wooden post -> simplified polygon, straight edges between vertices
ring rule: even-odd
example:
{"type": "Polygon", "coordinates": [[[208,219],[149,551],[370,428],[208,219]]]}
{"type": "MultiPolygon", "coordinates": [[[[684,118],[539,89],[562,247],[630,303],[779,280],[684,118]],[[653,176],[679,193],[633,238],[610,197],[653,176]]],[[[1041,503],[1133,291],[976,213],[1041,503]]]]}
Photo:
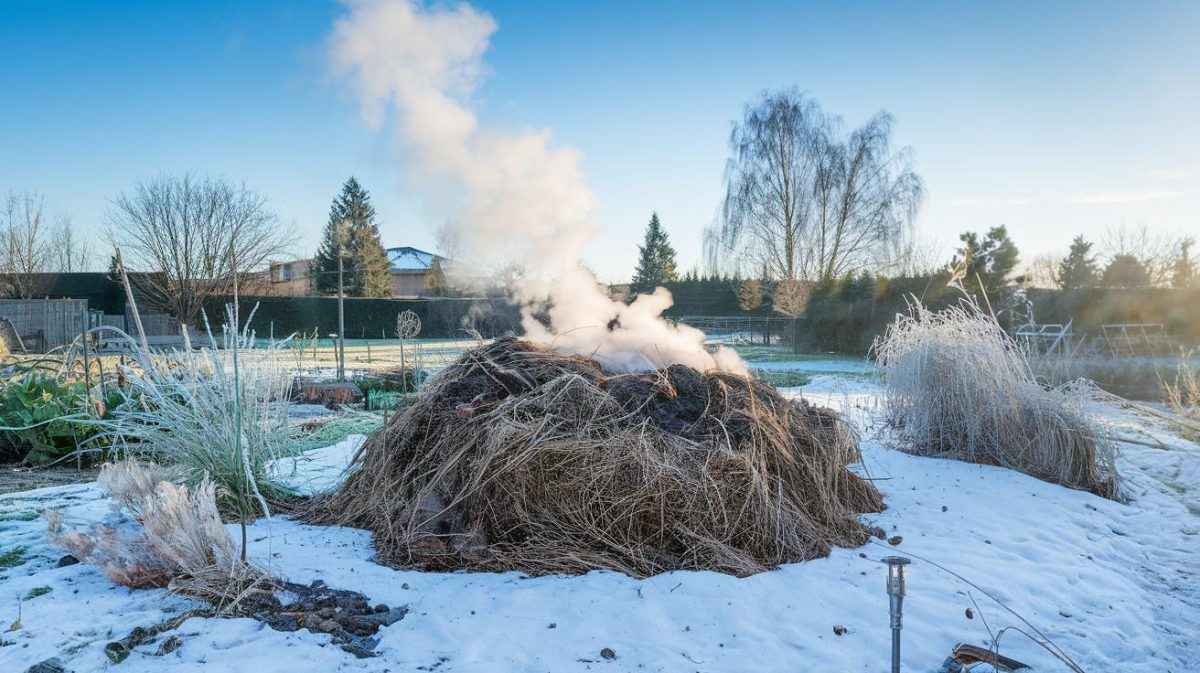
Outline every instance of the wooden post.
{"type": "Polygon", "coordinates": [[[148,362],[149,360],[149,350],[144,328],[143,327],[125,267],[124,266],[119,248],[116,248],[115,258],[119,268],[128,304],[131,309],[141,344],[148,362]]]}
{"type": "MultiPolygon", "coordinates": [[[[90,418],[94,408],[91,389],[90,366],[88,335],[88,323],[85,317],[82,333],[84,369],[85,392],[86,396],[87,413],[90,418]]],[[[77,447],[76,456],[77,470],[81,470],[82,466],[82,459],[77,447]]]]}

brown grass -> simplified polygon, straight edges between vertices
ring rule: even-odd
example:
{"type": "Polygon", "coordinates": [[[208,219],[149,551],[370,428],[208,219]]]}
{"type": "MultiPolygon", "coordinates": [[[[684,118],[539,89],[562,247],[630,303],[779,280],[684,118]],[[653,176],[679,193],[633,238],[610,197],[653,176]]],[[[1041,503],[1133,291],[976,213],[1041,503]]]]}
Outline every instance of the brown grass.
{"type": "Polygon", "coordinates": [[[100,482],[108,489],[115,508],[125,510],[134,519],[123,525],[95,524],[83,529],[68,530],[59,513],[46,512],[52,541],[66,548],[79,560],[97,565],[115,583],[134,588],[164,588],[210,602],[220,610],[233,606],[267,576],[262,570],[240,560],[238,549],[221,520],[217,509],[213,484],[205,481],[192,488],[168,480],[170,473],[155,465],[127,461],[103,466],[100,482]]]}
{"type": "Polygon", "coordinates": [[[439,375],[417,401],[369,438],[356,458],[356,469],[339,490],[316,500],[306,515],[310,520],[372,529],[379,559],[388,564],[432,569],[519,570],[533,574],[579,573],[602,567],[641,577],[676,569],[707,569],[747,576],[785,563],[825,556],[833,546],[859,546],[869,537],[857,514],[882,510],[882,499],[871,485],[845,468],[858,458],[857,436],[831,411],[785,399],[767,385],[739,376],[715,372],[702,374],[681,365],[645,375],[606,375],[593,360],[550,353],[521,340],[505,339],[469,352],[439,375]]]}

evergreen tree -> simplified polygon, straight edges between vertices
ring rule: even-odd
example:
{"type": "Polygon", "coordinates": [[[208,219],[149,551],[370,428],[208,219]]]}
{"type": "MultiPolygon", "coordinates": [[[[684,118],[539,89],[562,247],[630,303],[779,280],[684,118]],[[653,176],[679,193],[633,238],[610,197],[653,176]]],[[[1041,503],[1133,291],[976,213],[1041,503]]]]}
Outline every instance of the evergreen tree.
{"type": "Polygon", "coordinates": [[[1068,256],[1061,261],[1055,280],[1063,290],[1074,290],[1089,287],[1095,284],[1098,274],[1095,257],[1090,254],[1093,244],[1086,241],[1081,234],[1075,238],[1071,245],[1068,256]]]}
{"type": "Polygon", "coordinates": [[[1106,287],[1113,288],[1129,289],[1151,287],[1151,278],[1145,264],[1135,256],[1130,254],[1119,254],[1113,258],[1103,272],[1102,284],[1106,287]]]}
{"type": "Polygon", "coordinates": [[[982,240],[975,232],[965,232],[960,237],[964,247],[958,249],[952,264],[962,270],[964,286],[982,293],[991,300],[998,298],[999,291],[1007,284],[1008,279],[1018,262],[1018,250],[1007,234],[1006,227],[1002,225],[989,230],[982,240]]]}
{"type": "Polygon", "coordinates": [[[364,297],[388,297],[392,296],[391,264],[380,238],[380,233],[368,192],[352,176],[343,186],[341,193],[333,200],[322,243],[315,258],[312,279],[314,293],[324,295],[337,294],[338,247],[343,247],[344,289],[347,296],[364,297]]]}
{"type": "Polygon", "coordinates": [[[1196,262],[1190,256],[1190,249],[1194,242],[1191,238],[1180,241],[1180,251],[1173,264],[1172,281],[1172,287],[1180,289],[1189,288],[1196,284],[1197,278],[1196,262]]]}
{"type": "Polygon", "coordinates": [[[864,271],[856,276],[848,272],[841,281],[839,289],[839,299],[848,302],[869,299],[873,297],[875,289],[875,279],[869,272],[864,271]]]}
{"type": "Polygon", "coordinates": [[[437,297],[445,295],[448,289],[445,274],[442,265],[440,257],[435,255],[432,262],[429,270],[426,276],[425,289],[428,295],[437,297]]]}
{"type": "Polygon", "coordinates": [[[655,211],[647,226],[643,245],[639,246],[639,260],[630,289],[631,293],[638,294],[650,293],[657,287],[667,282],[677,281],[675,251],[669,242],[667,234],[655,211]]]}
{"type": "Polygon", "coordinates": [[[110,262],[107,273],[107,278],[113,282],[120,283],[122,280],[120,269],[116,255],[114,253],[110,258],[110,262]]]}
{"type": "Polygon", "coordinates": [[[762,305],[764,298],[764,291],[763,286],[760,280],[756,278],[752,278],[735,284],[735,290],[738,300],[738,305],[741,310],[746,311],[751,311],[762,305]]]}

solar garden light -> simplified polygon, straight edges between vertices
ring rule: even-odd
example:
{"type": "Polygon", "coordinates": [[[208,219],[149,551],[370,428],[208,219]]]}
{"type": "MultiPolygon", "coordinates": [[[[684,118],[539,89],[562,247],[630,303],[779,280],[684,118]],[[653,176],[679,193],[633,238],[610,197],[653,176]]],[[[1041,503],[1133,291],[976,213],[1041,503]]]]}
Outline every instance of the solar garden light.
{"type": "Polygon", "coordinates": [[[900,636],[902,625],[902,610],[903,600],[906,593],[906,585],[905,566],[911,562],[909,558],[894,556],[889,556],[881,560],[888,565],[887,592],[889,596],[890,608],[890,623],[892,634],[892,673],[900,673],[900,636]]]}

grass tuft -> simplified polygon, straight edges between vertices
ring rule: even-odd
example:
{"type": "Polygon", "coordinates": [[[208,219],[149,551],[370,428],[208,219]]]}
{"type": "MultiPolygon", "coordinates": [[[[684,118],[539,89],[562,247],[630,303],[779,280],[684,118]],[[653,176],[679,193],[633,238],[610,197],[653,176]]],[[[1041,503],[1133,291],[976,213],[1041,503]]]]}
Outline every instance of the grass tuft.
{"type": "Polygon", "coordinates": [[[1005,466],[1044,480],[1114,499],[1118,497],[1118,476],[1115,466],[1116,446],[1084,410],[1094,389],[1083,381],[1046,389],[1036,381],[1024,352],[991,315],[965,299],[960,304],[935,313],[916,303],[908,315],[900,315],[875,345],[874,353],[883,374],[892,421],[911,453],[1005,466]]]}

